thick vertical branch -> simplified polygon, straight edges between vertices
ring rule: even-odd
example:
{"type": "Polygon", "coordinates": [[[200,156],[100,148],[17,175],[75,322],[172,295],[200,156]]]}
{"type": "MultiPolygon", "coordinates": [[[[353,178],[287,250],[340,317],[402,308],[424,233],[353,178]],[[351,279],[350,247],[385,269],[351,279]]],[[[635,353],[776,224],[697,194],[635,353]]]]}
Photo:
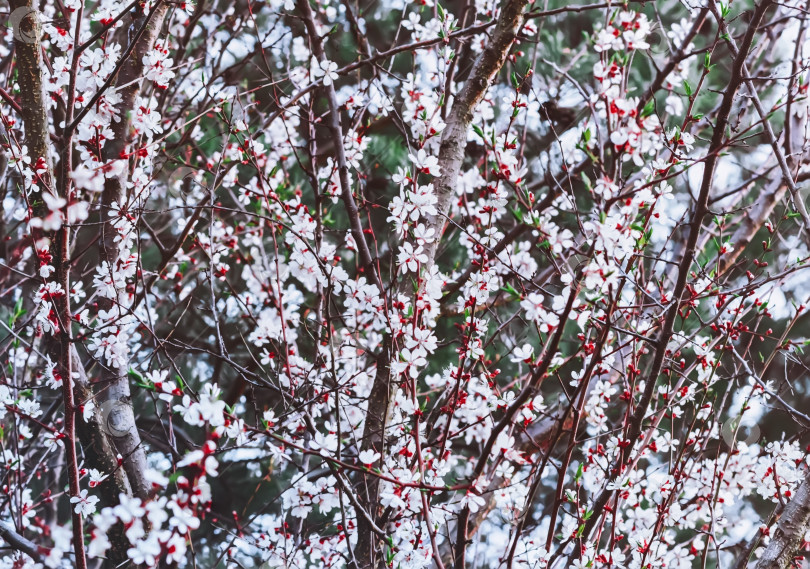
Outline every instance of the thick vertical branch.
{"type": "Polygon", "coordinates": [[[810,473],[808,475],[784,510],[768,545],[756,566],[756,569],[785,569],[792,565],[795,556],[804,539],[806,533],[810,527],[810,473]]]}
{"type": "MultiPolygon", "coordinates": [[[[788,191],[788,180],[793,181],[791,172],[795,171],[805,157],[804,145],[807,117],[794,103],[796,95],[794,91],[795,85],[801,76],[800,57],[805,35],[804,21],[802,21],[795,45],[787,96],[787,104],[785,108],[783,153],[775,146],[776,157],[781,157],[779,164],[783,174],[782,179],[774,179],[763,188],[760,194],[747,211],[731,239],[734,249],[718,259],[721,275],[730,268],[750,243],[788,191]]],[[[805,206],[800,192],[794,190],[794,199],[798,200],[797,207],[805,206]]],[[[767,117],[760,102],[757,111],[762,120],[767,124],[767,117]]],[[[746,81],[752,94],[759,100],[749,77],[746,81]]],[[[771,131],[769,142],[773,145],[776,140],[771,131]]],[[[729,38],[731,44],[733,39],[729,38]]]]}
{"type": "MultiPolygon", "coordinates": [[[[645,379],[644,390],[633,412],[625,438],[629,443],[622,450],[608,477],[610,481],[616,480],[629,461],[633,450],[642,432],[642,425],[654,393],[658,378],[663,367],[666,351],[681,304],[696,251],[696,246],[704,218],[708,212],[708,199],[713,186],[715,169],[721,149],[726,145],[726,129],[736,94],[744,79],[744,65],[758,27],[773,0],[763,0],[755,9],[737,56],[734,60],[728,86],[725,91],[719,108],[706,161],[699,194],[689,224],[689,232],[684,252],[678,267],[678,274],[670,305],[668,309],[659,335],[656,341],[653,361],[648,375],[645,379]]],[[[597,498],[592,508],[593,514],[585,524],[582,539],[587,540],[615,491],[605,488],[597,498]]],[[[549,566],[563,552],[561,547],[551,560],[549,566]]],[[[579,557],[579,549],[575,549],[574,556],[579,557]]]]}
{"type": "MultiPolygon", "coordinates": [[[[55,301],[61,327],[58,342],[50,342],[45,349],[59,362],[63,379],[63,400],[65,407],[65,432],[67,440],[66,449],[70,493],[72,497],[79,493],[78,455],[75,448],[78,441],[87,465],[109,475],[97,488],[106,505],[117,505],[120,493],[131,494],[130,482],[117,463],[116,454],[107,436],[101,413],[97,409],[87,421],[76,419],[80,406],[92,398],[92,389],[70,334],[71,312],[67,295],[55,301]]],[[[72,145],[70,132],[66,132],[60,159],[58,185],[54,187],[48,118],[44,102],[41,65],[40,25],[37,12],[33,10],[20,22],[19,39],[14,47],[20,87],[25,96],[21,98],[20,112],[25,126],[25,140],[32,165],[42,160],[46,166],[40,185],[42,191],[58,190],[59,196],[67,199],[70,192],[70,178],[72,145]]],[[[55,235],[51,247],[56,267],[56,279],[64,291],[70,289],[70,229],[64,225],[55,235]]],[[[122,525],[112,529],[111,537],[116,539],[109,558],[118,565],[128,559],[122,525]]],[[[74,513],[73,535],[77,566],[85,567],[82,520],[80,516],[74,513]]],[[[73,60],[69,96],[73,98],[78,58],[73,60]]],[[[13,9],[31,8],[31,2],[14,2],[13,9]]],[[[40,205],[34,215],[47,214],[40,205]]],[[[81,25],[82,13],[77,14],[77,26],[81,25]]],[[[69,113],[65,124],[69,124],[72,113],[69,113]]],[[[67,109],[72,110],[72,99],[67,109]]]]}
{"type": "MultiPolygon", "coordinates": [[[[336,161],[341,189],[341,197],[349,219],[352,236],[357,246],[360,259],[361,270],[370,272],[370,278],[378,287],[382,293],[384,288],[373,265],[373,259],[363,231],[358,208],[353,196],[343,142],[343,136],[338,105],[333,84],[331,82],[323,87],[329,105],[329,116],[328,125],[335,144],[336,161]]],[[[298,0],[297,5],[306,27],[313,55],[320,62],[325,60],[322,40],[318,33],[313,14],[308,0],[298,0]]]]}
{"type": "Polygon", "coordinates": [[[11,0],[11,10],[28,9],[32,11],[18,23],[20,29],[15,31],[15,52],[17,79],[21,93],[25,94],[20,99],[20,108],[25,128],[25,141],[33,166],[40,158],[44,159],[50,174],[52,166],[49,143],[49,130],[44,95],[41,66],[42,60],[40,36],[41,32],[41,24],[38,13],[34,6],[33,0],[11,0]]]}
{"type": "MultiPolygon", "coordinates": [[[[783,177],[782,181],[790,192],[795,206],[802,219],[806,240],[810,245],[810,216],[803,198],[793,179],[792,169],[787,157],[780,146],[779,141],[772,128],[769,118],[769,114],[764,108],[746,65],[743,63],[742,72],[744,81],[756,111],[762,122],[763,130],[775,156],[783,177]]],[[[739,53],[736,43],[729,33],[725,23],[714,5],[710,4],[713,14],[717,19],[726,40],[727,46],[734,57],[738,57],[739,53]]],[[[789,111],[786,120],[786,131],[788,135],[785,142],[787,147],[790,148],[789,131],[790,120],[789,111]]],[[[794,74],[796,73],[794,59],[794,74]]]]}
{"type": "MultiPolygon", "coordinates": [[[[483,98],[505,62],[511,47],[523,22],[523,13],[528,0],[507,0],[502,6],[489,42],[476,61],[465,84],[454,102],[441,137],[439,156],[440,175],[434,184],[438,202],[436,206],[438,214],[427,219],[427,226],[441,236],[446,216],[455,192],[466,151],[468,130],[472,122],[476,108],[483,98]]],[[[363,438],[365,446],[382,453],[384,435],[391,413],[392,392],[394,387],[389,366],[396,353],[392,340],[387,338],[377,365],[377,371],[370,396],[363,438]]],[[[376,566],[375,539],[364,519],[358,519],[358,541],[354,553],[360,568],[376,566]]],[[[360,494],[373,517],[377,507],[379,479],[367,476],[360,494]]],[[[426,272],[434,264],[440,238],[424,246],[428,261],[422,267],[426,272]]]]}
{"type": "MultiPolygon", "coordinates": [[[[505,62],[510,49],[523,22],[523,11],[529,0],[507,0],[502,7],[490,41],[476,61],[470,74],[461,91],[455,100],[442,133],[439,156],[440,175],[434,184],[438,200],[437,209],[438,215],[428,220],[428,227],[434,229],[437,235],[441,235],[447,213],[454,195],[465,155],[468,131],[473,119],[475,110],[486,94],[490,86],[505,62]]],[[[433,265],[440,238],[424,246],[429,260],[425,265],[426,270],[433,265]]]]}
{"type": "MultiPolygon", "coordinates": [[[[105,368],[100,375],[104,391],[99,399],[108,402],[109,414],[106,420],[118,436],[114,437],[115,446],[124,459],[124,467],[134,495],[143,499],[149,496],[151,487],[145,477],[147,467],[146,454],[136,427],[126,366],[118,368],[105,368]]],[[[126,150],[130,137],[131,117],[142,85],[143,57],[153,46],[161,28],[166,11],[166,4],[160,2],[149,13],[139,12],[125,19],[124,38],[128,30],[137,31],[146,28],[139,36],[130,56],[118,73],[116,84],[122,86],[118,92],[120,96],[121,120],[113,125],[114,138],[108,142],[104,149],[105,161],[119,159],[126,150]]],[[[115,239],[117,232],[107,215],[113,203],[126,204],[128,200],[127,187],[130,173],[128,161],[118,176],[106,179],[102,197],[102,215],[106,217],[102,228],[101,259],[107,262],[111,271],[116,272],[123,261],[115,239]]],[[[129,299],[125,291],[120,291],[117,301],[123,311],[128,308],[129,299]]],[[[116,301],[102,298],[99,302],[100,310],[110,310],[116,301]]]]}
{"type": "MultiPolygon", "coordinates": [[[[38,11],[34,8],[32,0],[14,0],[10,6],[15,10],[29,10],[26,15],[18,24],[20,29],[15,30],[15,47],[18,78],[21,92],[25,94],[22,98],[21,111],[25,128],[25,139],[32,165],[40,173],[37,180],[40,196],[36,196],[37,202],[42,203],[41,193],[47,192],[54,193],[54,180],[49,142],[50,136],[42,82],[41,25],[38,11]]],[[[64,222],[51,238],[51,250],[56,271],[56,280],[64,293],[55,297],[54,302],[59,322],[59,329],[54,332],[56,341],[49,346],[49,351],[57,354],[63,380],[62,387],[65,420],[64,425],[66,465],[70,497],[78,496],[80,491],[76,431],[76,408],[72,380],[74,361],[72,348],[69,285],[70,264],[69,259],[70,229],[64,222]]],[[[83,569],[87,567],[82,516],[79,512],[72,511],[72,537],[76,568],[83,569]]],[[[33,213],[36,217],[46,213],[40,204],[33,213]]],[[[60,187],[58,192],[62,198],[67,197],[67,187],[60,187]]]]}

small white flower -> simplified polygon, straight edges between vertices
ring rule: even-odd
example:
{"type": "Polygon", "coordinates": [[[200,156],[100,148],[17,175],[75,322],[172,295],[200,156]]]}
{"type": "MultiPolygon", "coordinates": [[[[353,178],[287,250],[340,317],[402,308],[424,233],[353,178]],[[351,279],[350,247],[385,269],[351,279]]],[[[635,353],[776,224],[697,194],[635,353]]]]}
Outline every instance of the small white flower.
{"type": "Polygon", "coordinates": [[[49,432],[45,434],[45,444],[49,450],[56,450],[60,448],[64,448],[64,444],[62,440],[62,437],[61,433],[53,433],[49,432]]]}
{"type": "Polygon", "coordinates": [[[358,457],[361,463],[368,467],[370,467],[374,463],[380,458],[381,454],[370,449],[368,449],[359,453],[358,457]]]}
{"type": "Polygon", "coordinates": [[[104,474],[99,471],[95,469],[89,469],[88,473],[89,477],[89,485],[92,489],[97,486],[104,480],[109,476],[104,474]]]}
{"type": "Polygon", "coordinates": [[[326,59],[319,62],[313,58],[312,64],[311,66],[312,70],[311,72],[314,79],[317,80],[322,78],[323,84],[326,86],[332,85],[334,81],[338,78],[337,71],[338,67],[336,63],[326,59]]]}
{"type": "Polygon", "coordinates": [[[92,515],[96,510],[96,505],[99,501],[99,498],[95,496],[88,496],[88,489],[81,489],[79,496],[74,496],[70,498],[70,502],[75,505],[74,512],[86,516],[92,515]]]}

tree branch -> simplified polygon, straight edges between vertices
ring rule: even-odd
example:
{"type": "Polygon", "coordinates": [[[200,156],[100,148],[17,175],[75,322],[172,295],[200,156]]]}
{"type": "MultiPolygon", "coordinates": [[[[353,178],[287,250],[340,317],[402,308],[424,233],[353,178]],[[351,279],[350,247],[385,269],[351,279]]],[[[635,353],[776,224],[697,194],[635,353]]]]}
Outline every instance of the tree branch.
{"type": "Polygon", "coordinates": [[[810,526],[810,471],[803,482],[785,508],[772,535],[769,543],[756,566],[756,569],[785,569],[792,565],[796,553],[803,542],[805,534],[810,526]]]}
{"type": "Polygon", "coordinates": [[[10,547],[23,553],[32,559],[35,563],[44,564],[44,559],[38,546],[18,533],[6,523],[0,523],[0,536],[8,543],[10,547]]]}
{"type": "MultiPolygon", "coordinates": [[[[524,20],[524,10],[529,0],[506,0],[501,8],[490,40],[475,62],[468,78],[454,102],[441,137],[439,156],[440,175],[435,181],[434,186],[438,200],[436,205],[437,215],[430,217],[426,224],[439,238],[424,247],[428,260],[421,269],[426,272],[434,263],[446,216],[453,198],[466,151],[468,129],[474,117],[475,108],[483,98],[506,60],[511,47],[524,20]]],[[[386,336],[370,396],[363,438],[365,446],[380,452],[385,431],[391,411],[392,391],[395,386],[390,373],[390,363],[397,352],[390,337],[386,336]]],[[[355,557],[360,568],[375,567],[375,549],[371,532],[363,519],[358,519],[358,542],[355,548],[355,557]]],[[[365,495],[361,497],[371,513],[377,508],[378,480],[366,479],[363,488],[365,495]]]]}
{"type": "MultiPolygon", "coordinates": [[[[152,48],[161,28],[167,8],[166,3],[160,2],[147,15],[141,11],[130,17],[129,25],[122,28],[120,41],[124,41],[129,30],[138,30],[137,37],[128,48],[118,69],[114,73],[120,94],[121,120],[113,125],[114,138],[106,143],[104,150],[105,161],[119,159],[129,144],[131,120],[137,98],[141,89],[144,65],[143,58],[152,48]]],[[[114,432],[124,434],[113,438],[116,449],[124,458],[124,468],[135,496],[145,500],[151,493],[151,484],[144,478],[147,469],[145,452],[136,425],[126,367],[114,369],[102,369],[101,384],[106,386],[103,399],[112,403],[107,421],[115,426],[114,432]]],[[[128,160],[119,175],[106,179],[102,196],[102,211],[108,211],[114,202],[122,206],[128,202],[127,186],[130,172],[128,160]]],[[[102,228],[100,251],[101,258],[107,261],[111,271],[115,271],[122,260],[115,240],[117,231],[110,220],[106,220],[102,228]]],[[[99,299],[99,309],[110,310],[115,303],[125,308],[129,303],[126,291],[121,291],[118,299],[99,299]]],[[[82,113],[78,114],[74,123],[81,119],[82,113]]]]}
{"type": "MultiPolygon", "coordinates": [[[[713,184],[713,178],[720,151],[726,143],[725,132],[736,94],[743,81],[743,67],[758,27],[774,0],[763,0],[754,10],[737,57],[734,60],[728,86],[725,91],[719,108],[707,157],[698,198],[689,224],[690,230],[683,255],[678,267],[678,274],[669,308],[656,343],[650,371],[645,379],[644,390],[631,417],[626,437],[628,444],[621,451],[609,474],[608,482],[615,481],[624,470],[642,431],[642,425],[654,393],[658,378],[662,370],[666,351],[681,304],[696,250],[696,246],[704,218],[708,211],[708,200],[713,184]]],[[[615,492],[606,487],[599,495],[591,508],[593,512],[580,535],[582,540],[587,540],[601,518],[606,505],[615,492]]],[[[549,561],[549,567],[561,555],[566,545],[562,544],[549,561]]],[[[580,550],[577,546],[572,554],[578,559],[580,550]]]]}

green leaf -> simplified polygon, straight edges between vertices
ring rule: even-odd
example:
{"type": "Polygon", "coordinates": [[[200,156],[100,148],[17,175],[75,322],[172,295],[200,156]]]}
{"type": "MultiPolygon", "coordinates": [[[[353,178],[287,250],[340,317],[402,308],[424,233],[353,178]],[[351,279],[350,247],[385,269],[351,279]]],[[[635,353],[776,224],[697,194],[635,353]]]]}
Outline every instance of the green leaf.
{"type": "Polygon", "coordinates": [[[588,176],[583,173],[583,174],[580,175],[581,179],[588,191],[592,191],[593,190],[593,186],[591,181],[588,176]]]}
{"type": "Polygon", "coordinates": [[[142,383],[146,382],[145,381],[144,377],[136,370],[134,368],[130,367],[127,373],[127,374],[130,378],[142,383]]]}
{"type": "Polygon", "coordinates": [[[23,300],[22,295],[16,302],[11,316],[9,320],[9,327],[12,328],[19,318],[27,312],[23,307],[23,300]]]}
{"type": "Polygon", "coordinates": [[[515,298],[519,298],[521,297],[520,293],[510,284],[508,283],[503,287],[500,289],[515,298]]]}

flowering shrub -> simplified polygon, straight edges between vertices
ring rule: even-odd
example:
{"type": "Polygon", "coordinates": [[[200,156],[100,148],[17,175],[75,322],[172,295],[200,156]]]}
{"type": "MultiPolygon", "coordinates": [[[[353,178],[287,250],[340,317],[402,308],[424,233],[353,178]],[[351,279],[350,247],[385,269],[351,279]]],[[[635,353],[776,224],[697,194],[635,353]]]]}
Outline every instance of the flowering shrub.
{"type": "Polygon", "coordinates": [[[809,178],[807,82],[810,53],[803,4],[790,0],[567,4],[506,0],[359,3],[322,0],[223,2],[13,0],[1,49],[0,326],[1,567],[533,568],[798,567],[810,545],[810,482],[806,307],[810,225],[802,184],[809,178]]]}

